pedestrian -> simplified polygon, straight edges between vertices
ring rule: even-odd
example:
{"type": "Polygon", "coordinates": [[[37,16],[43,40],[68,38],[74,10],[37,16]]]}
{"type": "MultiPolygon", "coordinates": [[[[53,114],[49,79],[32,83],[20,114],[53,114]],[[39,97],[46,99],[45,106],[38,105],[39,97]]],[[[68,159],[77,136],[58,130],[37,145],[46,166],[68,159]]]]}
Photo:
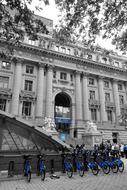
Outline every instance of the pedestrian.
{"type": "Polygon", "coordinates": [[[124,145],[124,151],[125,157],[127,160],[127,144],[124,145]]]}
{"type": "Polygon", "coordinates": [[[124,157],[124,144],[122,142],[120,145],[120,154],[123,159],[124,157]]]}

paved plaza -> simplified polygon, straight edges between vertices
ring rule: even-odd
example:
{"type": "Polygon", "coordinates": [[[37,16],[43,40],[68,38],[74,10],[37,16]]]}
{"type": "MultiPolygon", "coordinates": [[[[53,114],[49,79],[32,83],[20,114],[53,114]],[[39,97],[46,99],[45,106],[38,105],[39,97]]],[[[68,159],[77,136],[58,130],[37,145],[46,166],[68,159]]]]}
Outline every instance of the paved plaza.
{"type": "Polygon", "coordinates": [[[97,175],[99,176],[94,176],[92,173],[88,172],[82,177],[78,176],[78,174],[74,174],[74,176],[70,179],[65,175],[60,175],[60,178],[58,179],[51,179],[50,176],[47,176],[44,182],[39,179],[41,178],[37,177],[34,177],[32,178],[30,183],[28,183],[25,179],[21,179],[21,177],[15,177],[15,180],[11,181],[12,180],[6,181],[0,181],[0,190],[127,190],[127,160],[125,159],[124,158],[125,168],[125,169],[123,173],[112,174],[114,173],[110,172],[110,174],[106,175],[101,172],[97,175]]]}

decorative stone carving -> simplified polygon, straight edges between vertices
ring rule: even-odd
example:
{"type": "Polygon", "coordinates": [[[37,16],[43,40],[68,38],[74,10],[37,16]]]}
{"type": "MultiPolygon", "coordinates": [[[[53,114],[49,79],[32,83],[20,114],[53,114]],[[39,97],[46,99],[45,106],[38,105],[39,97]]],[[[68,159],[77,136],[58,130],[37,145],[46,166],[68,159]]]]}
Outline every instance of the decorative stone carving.
{"type": "Polygon", "coordinates": [[[91,121],[87,121],[85,128],[87,133],[89,132],[90,133],[94,133],[98,132],[96,124],[91,121]]]}
{"type": "Polygon", "coordinates": [[[45,117],[44,122],[43,129],[47,131],[56,131],[56,126],[54,120],[55,119],[45,117]]]}

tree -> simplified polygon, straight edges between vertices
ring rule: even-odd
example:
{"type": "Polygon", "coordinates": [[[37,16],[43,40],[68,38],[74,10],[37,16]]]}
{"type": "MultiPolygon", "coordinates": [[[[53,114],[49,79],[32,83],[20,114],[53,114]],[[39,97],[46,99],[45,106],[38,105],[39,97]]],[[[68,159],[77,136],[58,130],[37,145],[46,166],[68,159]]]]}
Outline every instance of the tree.
{"type": "Polygon", "coordinates": [[[96,38],[98,35],[102,35],[103,38],[112,38],[112,43],[117,46],[116,47],[116,48],[121,50],[126,53],[127,43],[127,26],[126,28],[127,20],[127,1],[125,0],[56,0],[56,3],[62,13],[63,13],[60,21],[61,25],[60,28],[60,34],[63,30],[65,34],[66,30],[67,33],[67,37],[69,33],[71,37],[72,40],[72,38],[76,40],[82,38],[83,41],[87,41],[90,43],[94,42],[96,38]]]}
{"type": "MultiPolygon", "coordinates": [[[[112,38],[114,43],[116,47],[126,53],[127,31],[127,26],[126,28],[127,20],[127,4],[126,0],[54,0],[61,13],[60,18],[60,24],[55,31],[55,35],[56,39],[59,39],[62,43],[65,42],[70,41],[74,42],[78,40],[92,44],[95,40],[98,35],[102,35],[103,38],[112,38]]],[[[48,33],[47,29],[43,22],[34,16],[33,12],[29,9],[29,5],[33,4],[33,0],[0,0],[0,24],[1,28],[0,33],[0,37],[4,37],[8,41],[12,41],[16,44],[23,39],[25,33],[33,39],[38,39],[38,33],[48,33]]],[[[47,5],[50,3],[50,0],[38,0],[41,4],[41,6],[36,6],[36,9],[41,11],[43,7],[43,3],[47,5]]]]}
{"type": "MultiPolygon", "coordinates": [[[[38,38],[38,33],[48,33],[48,31],[46,27],[42,21],[37,17],[34,14],[29,8],[29,5],[31,5],[33,1],[34,0],[2,0],[4,1],[0,1],[0,29],[1,27],[0,33],[0,37],[3,37],[7,42],[11,42],[10,41],[16,45],[16,43],[20,43],[18,42],[23,39],[25,34],[26,34],[31,38],[35,40],[38,38]]],[[[39,0],[47,4],[49,3],[48,0],[39,0]]],[[[41,10],[42,10],[42,7],[36,6],[36,9],[41,10]]]]}

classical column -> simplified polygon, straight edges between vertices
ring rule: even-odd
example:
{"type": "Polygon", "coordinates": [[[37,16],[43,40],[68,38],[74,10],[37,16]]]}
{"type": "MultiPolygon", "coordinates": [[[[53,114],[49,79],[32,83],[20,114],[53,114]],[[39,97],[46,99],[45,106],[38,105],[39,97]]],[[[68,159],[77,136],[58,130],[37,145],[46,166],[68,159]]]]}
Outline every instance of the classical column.
{"type": "Polygon", "coordinates": [[[36,116],[39,120],[40,117],[40,120],[43,116],[43,104],[44,90],[44,65],[40,64],[39,63],[38,77],[37,81],[38,79],[37,85],[38,83],[37,90],[37,94],[36,109],[36,116]]]}
{"type": "Polygon", "coordinates": [[[124,84],[125,88],[125,104],[127,104],[127,82],[124,82],[125,86],[124,84]]]}
{"type": "Polygon", "coordinates": [[[81,125],[78,127],[81,127],[82,119],[82,103],[81,99],[82,101],[81,90],[81,85],[80,76],[80,72],[76,71],[76,77],[75,86],[76,90],[75,88],[75,93],[76,107],[76,117],[77,125],[81,125]]]}
{"type": "Polygon", "coordinates": [[[102,122],[108,121],[107,120],[107,119],[105,107],[105,99],[104,88],[103,81],[103,77],[98,76],[100,77],[98,77],[98,81],[99,89],[98,87],[99,92],[100,104],[100,112],[101,118],[100,118],[102,122]]]}
{"type": "Polygon", "coordinates": [[[120,105],[119,98],[118,87],[117,80],[113,79],[113,91],[114,99],[116,110],[116,120],[119,115],[120,117],[120,105]]]}
{"type": "Polygon", "coordinates": [[[13,85],[14,83],[13,88],[12,100],[11,109],[11,113],[15,115],[18,115],[19,109],[19,96],[21,87],[22,77],[22,60],[18,59],[16,59],[15,72],[14,74],[13,85]]]}
{"type": "Polygon", "coordinates": [[[72,121],[70,131],[70,137],[73,138],[74,138],[74,134],[75,126],[75,104],[73,102],[71,106],[72,108],[72,121]]]}
{"type": "Polygon", "coordinates": [[[53,117],[52,112],[52,86],[53,72],[53,66],[49,65],[47,68],[47,76],[46,91],[46,117],[51,118],[53,117]]]}
{"type": "Polygon", "coordinates": [[[83,106],[84,120],[87,121],[90,119],[89,112],[89,106],[88,101],[89,97],[88,93],[87,80],[87,73],[83,73],[83,89],[82,87],[83,95],[83,106]]]}

